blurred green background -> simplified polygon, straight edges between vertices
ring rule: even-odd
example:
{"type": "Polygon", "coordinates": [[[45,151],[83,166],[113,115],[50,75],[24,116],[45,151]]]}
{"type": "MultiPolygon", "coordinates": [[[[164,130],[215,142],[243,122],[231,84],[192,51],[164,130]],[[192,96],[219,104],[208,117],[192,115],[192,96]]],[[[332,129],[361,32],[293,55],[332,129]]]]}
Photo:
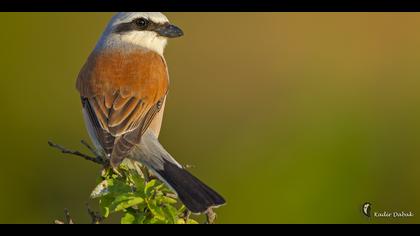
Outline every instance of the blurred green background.
{"type": "MultiPolygon", "coordinates": [[[[219,223],[418,223],[420,218],[420,85],[420,13],[167,13],[170,20],[184,30],[186,36],[169,42],[165,55],[169,65],[171,85],[160,142],[182,163],[196,165],[192,172],[224,195],[229,204],[217,210],[219,223]],[[407,219],[367,219],[361,213],[361,206],[366,201],[373,202],[373,211],[411,211],[417,216],[407,219]]],[[[63,208],[69,208],[76,222],[89,222],[85,204],[99,174],[99,167],[78,158],[63,155],[46,145],[49,139],[70,148],[84,150],[78,140],[88,139],[82,117],[79,98],[75,88],[76,76],[113,13],[1,13],[0,61],[2,109],[1,113],[0,218],[0,223],[50,223],[55,219],[63,217],[63,208]]]]}

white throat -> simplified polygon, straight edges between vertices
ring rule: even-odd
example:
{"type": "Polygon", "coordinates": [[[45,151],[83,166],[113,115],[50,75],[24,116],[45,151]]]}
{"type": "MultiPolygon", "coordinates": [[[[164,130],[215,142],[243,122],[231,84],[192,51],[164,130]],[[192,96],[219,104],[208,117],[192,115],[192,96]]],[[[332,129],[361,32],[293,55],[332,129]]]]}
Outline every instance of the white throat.
{"type": "Polygon", "coordinates": [[[156,52],[161,55],[163,55],[164,50],[167,43],[167,39],[162,37],[157,36],[157,34],[153,32],[132,32],[125,34],[114,34],[116,33],[107,34],[106,31],[97,44],[96,49],[104,50],[105,49],[118,49],[131,51],[130,50],[140,49],[151,50],[156,52]]]}

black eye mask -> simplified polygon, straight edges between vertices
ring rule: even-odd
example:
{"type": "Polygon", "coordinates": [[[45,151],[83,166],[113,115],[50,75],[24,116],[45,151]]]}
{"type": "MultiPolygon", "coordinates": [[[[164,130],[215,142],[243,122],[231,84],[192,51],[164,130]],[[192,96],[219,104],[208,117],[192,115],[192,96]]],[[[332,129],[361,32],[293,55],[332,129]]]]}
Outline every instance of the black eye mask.
{"type": "Polygon", "coordinates": [[[160,36],[168,38],[175,38],[180,37],[183,35],[183,31],[181,29],[174,25],[169,24],[168,22],[162,23],[156,23],[148,20],[144,18],[137,18],[130,22],[124,23],[122,23],[116,26],[113,32],[119,34],[123,34],[128,32],[137,31],[146,31],[155,32],[160,36]]]}
{"type": "Polygon", "coordinates": [[[116,26],[113,32],[116,33],[121,34],[126,33],[132,31],[151,31],[156,32],[160,29],[170,24],[168,23],[156,23],[148,20],[144,18],[139,18],[132,20],[131,22],[123,23],[122,23],[116,26]],[[144,24],[140,23],[144,21],[144,24]]]}

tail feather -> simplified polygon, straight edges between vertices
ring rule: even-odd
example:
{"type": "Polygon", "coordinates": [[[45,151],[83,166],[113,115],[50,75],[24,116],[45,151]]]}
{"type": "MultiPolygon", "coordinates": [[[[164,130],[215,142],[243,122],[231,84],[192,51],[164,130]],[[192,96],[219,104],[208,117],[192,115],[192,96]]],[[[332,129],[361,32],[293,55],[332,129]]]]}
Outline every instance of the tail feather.
{"type": "Polygon", "coordinates": [[[191,212],[196,213],[201,213],[205,212],[210,208],[218,207],[226,203],[224,198],[219,194],[198,179],[186,170],[174,160],[171,156],[162,146],[154,135],[146,132],[143,136],[140,145],[136,147],[131,158],[143,164],[162,181],[177,193],[178,197],[191,212]]]}
{"type": "Polygon", "coordinates": [[[179,167],[175,165],[170,162],[165,162],[163,170],[155,170],[158,176],[164,180],[178,195],[180,199],[187,207],[191,212],[196,213],[201,213],[207,211],[207,209],[219,206],[225,204],[224,198],[205,184],[198,179],[186,170],[179,167]]]}

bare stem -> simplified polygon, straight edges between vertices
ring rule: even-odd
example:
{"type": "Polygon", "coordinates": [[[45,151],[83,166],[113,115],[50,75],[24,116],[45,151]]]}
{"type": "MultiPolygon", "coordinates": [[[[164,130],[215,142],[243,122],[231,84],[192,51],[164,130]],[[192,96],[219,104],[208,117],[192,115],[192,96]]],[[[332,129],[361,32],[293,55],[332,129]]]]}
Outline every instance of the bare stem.
{"type": "Polygon", "coordinates": [[[57,149],[63,153],[65,154],[69,154],[81,157],[86,160],[91,161],[98,164],[105,165],[103,166],[107,165],[107,161],[103,161],[105,160],[99,155],[96,155],[96,151],[92,151],[93,150],[87,143],[83,141],[82,143],[89,148],[95,155],[95,157],[90,156],[86,154],[80,152],[76,150],[71,150],[64,147],[60,145],[56,144],[51,141],[48,141],[49,146],[50,146],[57,149]]]}
{"type": "MultiPolygon", "coordinates": [[[[86,204],[87,210],[92,220],[92,224],[101,224],[103,220],[103,217],[98,213],[92,210],[86,202],[86,204]]],[[[54,224],[75,224],[71,217],[68,209],[65,209],[64,212],[64,221],[56,220],[55,219],[54,224]]]]}
{"type": "Polygon", "coordinates": [[[65,217],[64,221],[56,220],[55,219],[54,224],[74,224],[74,222],[71,217],[69,213],[69,211],[70,210],[66,209],[64,211],[64,219],[65,217]]]}
{"type": "Polygon", "coordinates": [[[101,155],[93,148],[84,140],[81,140],[81,143],[86,147],[97,157],[101,157],[101,155]]]}
{"type": "Polygon", "coordinates": [[[98,212],[93,211],[87,203],[86,204],[86,205],[88,212],[91,217],[92,221],[92,224],[101,224],[104,219],[103,218],[98,212]]]}

